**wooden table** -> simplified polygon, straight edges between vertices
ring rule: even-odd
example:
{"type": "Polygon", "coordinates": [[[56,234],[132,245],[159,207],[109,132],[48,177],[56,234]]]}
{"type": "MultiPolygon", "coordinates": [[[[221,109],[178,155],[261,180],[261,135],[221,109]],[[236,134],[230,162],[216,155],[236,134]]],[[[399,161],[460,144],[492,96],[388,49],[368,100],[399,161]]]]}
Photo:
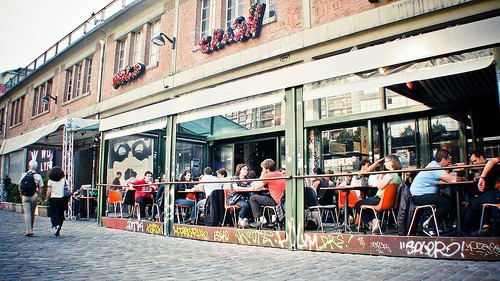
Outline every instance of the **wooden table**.
{"type": "Polygon", "coordinates": [[[324,190],[334,190],[341,191],[345,193],[344,202],[344,220],[342,224],[334,228],[334,230],[341,229],[343,228],[344,233],[345,232],[350,231],[348,232],[353,233],[349,225],[348,216],[348,207],[349,209],[348,200],[349,194],[351,190],[361,190],[365,188],[361,186],[341,186],[339,187],[333,187],[321,188],[324,190]]]}
{"type": "Polygon", "coordinates": [[[461,221],[460,194],[459,189],[473,184],[477,182],[471,181],[457,181],[459,182],[441,183],[436,184],[440,187],[448,187],[452,188],[455,192],[456,213],[457,219],[457,225],[456,230],[446,234],[446,236],[455,236],[453,235],[460,236],[467,236],[467,234],[462,231],[461,226],[461,221]]]}

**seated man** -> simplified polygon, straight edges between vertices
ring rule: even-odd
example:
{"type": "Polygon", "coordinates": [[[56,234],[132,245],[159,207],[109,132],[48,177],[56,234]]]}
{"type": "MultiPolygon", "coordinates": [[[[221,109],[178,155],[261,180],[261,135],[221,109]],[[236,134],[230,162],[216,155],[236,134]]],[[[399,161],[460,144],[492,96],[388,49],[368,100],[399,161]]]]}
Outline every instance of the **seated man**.
{"type": "MultiPolygon", "coordinates": [[[[205,199],[200,200],[197,204],[197,210],[203,211],[207,199],[214,190],[222,188],[221,184],[216,182],[217,183],[201,183],[195,186],[195,190],[200,190],[205,192],[205,199]]],[[[204,173],[202,177],[200,178],[200,182],[205,182],[218,181],[219,179],[215,176],[213,175],[213,171],[211,167],[206,167],[203,171],[204,173]]]]}
{"type": "MultiPolygon", "coordinates": [[[[452,207],[452,202],[449,197],[440,195],[440,191],[437,185],[440,181],[447,182],[452,182],[453,178],[447,171],[443,169],[419,172],[411,184],[410,191],[412,195],[412,200],[415,205],[436,205],[436,218],[439,224],[448,214],[452,207]]],[[[441,149],[435,153],[435,159],[424,168],[429,168],[446,167],[450,165],[452,160],[447,150],[441,149]]],[[[437,226],[430,226],[429,224],[431,217],[423,223],[423,230],[427,235],[432,236],[436,235],[437,226]]]]}
{"type": "MultiPolygon", "coordinates": [[[[153,174],[149,171],[146,171],[143,179],[128,183],[129,189],[131,190],[135,190],[135,202],[139,205],[140,211],[140,215],[141,219],[146,219],[146,204],[153,204],[152,186],[148,185],[152,183],[153,174]]],[[[151,210],[150,208],[149,213],[151,217],[151,210]]]]}
{"type": "MultiPolygon", "coordinates": [[[[477,229],[478,229],[482,207],[482,204],[487,203],[496,204],[500,203],[500,165],[497,164],[500,162],[500,157],[496,157],[490,159],[485,166],[479,179],[478,188],[481,194],[471,200],[466,210],[464,218],[464,231],[472,232],[474,236],[477,229]]],[[[490,228],[491,212],[485,212],[483,228],[476,235],[483,235],[489,232],[490,228]]],[[[473,152],[470,158],[472,164],[483,164],[487,162],[482,153],[477,152],[473,152]]]]}
{"type": "Polygon", "coordinates": [[[266,221],[263,212],[263,206],[275,206],[279,204],[286,188],[286,179],[270,180],[270,179],[284,176],[282,172],[276,171],[276,163],[271,159],[265,159],[261,164],[262,171],[261,176],[262,181],[255,181],[251,186],[252,189],[257,191],[260,190],[267,185],[269,191],[269,195],[259,194],[255,194],[250,197],[250,203],[253,214],[258,220],[250,224],[251,227],[258,228],[262,228],[266,221]]]}

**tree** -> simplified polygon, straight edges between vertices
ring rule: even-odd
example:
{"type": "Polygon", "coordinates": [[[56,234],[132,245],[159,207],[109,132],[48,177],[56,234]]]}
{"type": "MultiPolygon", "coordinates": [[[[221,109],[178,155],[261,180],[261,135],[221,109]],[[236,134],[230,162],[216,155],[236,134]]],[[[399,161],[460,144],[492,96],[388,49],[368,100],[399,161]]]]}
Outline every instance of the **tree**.
{"type": "Polygon", "coordinates": [[[400,137],[409,136],[414,136],[415,134],[414,130],[411,127],[411,125],[409,125],[401,132],[400,133],[400,137]]]}

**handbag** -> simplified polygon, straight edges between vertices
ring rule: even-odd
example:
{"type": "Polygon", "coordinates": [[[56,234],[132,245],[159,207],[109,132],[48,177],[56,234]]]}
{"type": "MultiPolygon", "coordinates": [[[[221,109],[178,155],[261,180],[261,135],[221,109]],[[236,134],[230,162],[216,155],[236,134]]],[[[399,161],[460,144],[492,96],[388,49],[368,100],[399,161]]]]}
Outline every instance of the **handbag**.
{"type": "Polygon", "coordinates": [[[229,205],[233,205],[244,196],[242,194],[238,194],[238,193],[236,194],[232,197],[231,198],[229,202],[229,205]]]}

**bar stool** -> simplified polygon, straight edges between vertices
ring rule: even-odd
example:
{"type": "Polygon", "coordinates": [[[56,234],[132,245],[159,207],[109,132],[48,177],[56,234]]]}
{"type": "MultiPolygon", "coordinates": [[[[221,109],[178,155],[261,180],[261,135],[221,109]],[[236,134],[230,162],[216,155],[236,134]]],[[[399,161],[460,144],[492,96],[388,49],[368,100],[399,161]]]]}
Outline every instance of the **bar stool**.
{"type": "Polygon", "coordinates": [[[496,208],[500,209],[500,204],[484,203],[482,205],[482,211],[481,215],[480,224],[478,232],[480,233],[482,229],[483,225],[483,221],[484,217],[485,208],[489,207],[493,208],[497,207],[496,208]]]}
{"type": "Polygon", "coordinates": [[[414,211],[412,219],[408,232],[407,236],[411,236],[410,235],[413,225],[414,221],[418,211],[421,210],[427,209],[431,210],[432,215],[436,228],[436,232],[438,237],[439,235],[439,230],[435,212],[436,206],[434,205],[421,205],[416,207],[414,211]]]}
{"type": "Polygon", "coordinates": [[[157,222],[160,222],[161,220],[161,214],[159,205],[155,203],[153,203],[152,206],[152,215],[154,216],[151,218],[157,222]],[[155,214],[155,210],[156,212],[156,217],[155,214]]]}

